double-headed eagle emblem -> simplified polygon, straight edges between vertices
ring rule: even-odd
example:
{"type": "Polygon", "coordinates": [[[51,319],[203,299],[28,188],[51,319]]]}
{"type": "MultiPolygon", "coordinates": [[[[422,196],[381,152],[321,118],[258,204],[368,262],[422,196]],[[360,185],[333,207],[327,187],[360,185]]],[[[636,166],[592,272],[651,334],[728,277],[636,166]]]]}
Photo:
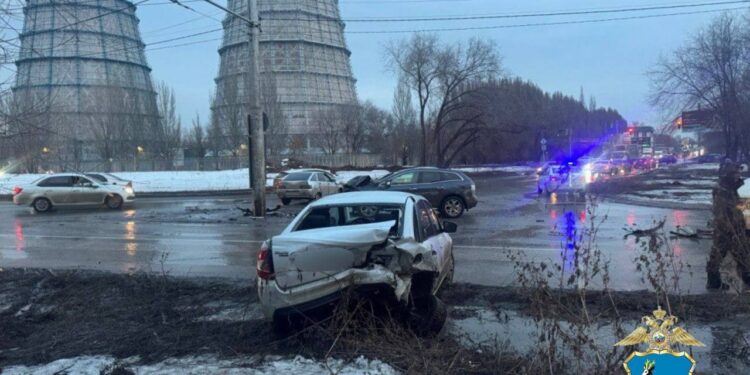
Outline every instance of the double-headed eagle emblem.
{"type": "Polygon", "coordinates": [[[614,345],[617,346],[627,346],[648,343],[648,351],[665,351],[672,352],[671,346],[675,344],[679,344],[691,346],[706,346],[690,334],[684,329],[680,327],[673,327],[678,321],[677,317],[670,315],[659,306],[652,316],[644,316],[641,321],[647,327],[641,326],[636,329],[626,337],[614,345]]]}

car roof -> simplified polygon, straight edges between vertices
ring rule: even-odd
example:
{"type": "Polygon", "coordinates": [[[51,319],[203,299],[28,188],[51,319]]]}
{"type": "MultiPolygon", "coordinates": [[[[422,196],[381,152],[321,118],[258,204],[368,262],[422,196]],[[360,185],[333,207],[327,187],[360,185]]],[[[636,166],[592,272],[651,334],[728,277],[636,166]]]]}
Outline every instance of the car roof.
{"type": "Polygon", "coordinates": [[[327,170],[315,168],[301,168],[299,169],[292,169],[280,172],[281,173],[287,173],[285,174],[304,172],[318,172],[333,173],[327,170]]]}
{"type": "Polygon", "coordinates": [[[355,204],[381,203],[388,204],[402,204],[409,198],[414,198],[415,200],[424,199],[421,197],[416,195],[403,192],[389,191],[367,191],[365,192],[353,192],[341,193],[327,196],[316,201],[310,205],[314,207],[319,206],[332,205],[355,204]]]}
{"type": "Polygon", "coordinates": [[[42,177],[42,178],[53,177],[74,177],[72,176],[79,177],[86,177],[85,175],[78,173],[53,173],[55,174],[50,174],[43,176],[42,177]]]}

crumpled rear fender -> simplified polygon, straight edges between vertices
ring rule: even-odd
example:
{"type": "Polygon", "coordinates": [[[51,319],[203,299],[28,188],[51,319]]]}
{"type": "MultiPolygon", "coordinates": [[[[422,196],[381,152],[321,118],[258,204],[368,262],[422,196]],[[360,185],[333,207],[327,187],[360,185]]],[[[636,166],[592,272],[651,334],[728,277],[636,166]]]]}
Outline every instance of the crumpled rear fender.
{"type": "Polygon", "coordinates": [[[412,271],[418,271],[439,272],[439,264],[436,253],[429,247],[417,242],[413,239],[405,238],[394,243],[395,248],[400,251],[402,255],[401,260],[401,266],[403,270],[412,271]]]}

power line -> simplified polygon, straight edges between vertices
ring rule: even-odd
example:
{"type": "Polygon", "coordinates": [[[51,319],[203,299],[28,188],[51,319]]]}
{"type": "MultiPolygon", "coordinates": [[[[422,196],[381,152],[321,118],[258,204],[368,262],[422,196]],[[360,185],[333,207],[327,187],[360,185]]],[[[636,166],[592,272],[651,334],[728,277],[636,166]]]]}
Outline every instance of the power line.
{"type": "MultiPolygon", "coordinates": [[[[144,3],[151,0],[142,0],[135,3],[129,5],[125,7],[111,10],[82,20],[77,21],[73,23],[64,25],[54,29],[44,31],[48,32],[55,32],[60,31],[68,27],[74,26],[79,24],[100,18],[105,16],[123,11],[144,3]]],[[[20,39],[20,35],[16,37],[6,41],[6,42],[20,39]]]]}
{"type": "Polygon", "coordinates": [[[561,16],[600,14],[662,10],[714,6],[738,4],[749,4],[750,0],[738,0],[733,1],[724,1],[686,4],[666,5],[626,8],[595,10],[561,11],[557,12],[547,12],[516,14],[492,15],[443,16],[419,17],[414,17],[404,18],[400,17],[388,18],[365,18],[345,19],[342,21],[351,23],[358,22],[366,23],[383,22],[417,22],[440,21],[478,20],[487,19],[500,19],[521,18],[538,17],[561,16]]]}
{"type": "Polygon", "coordinates": [[[746,10],[748,7],[737,7],[733,8],[728,8],[700,11],[680,12],[660,14],[632,16],[628,17],[617,17],[601,19],[565,21],[504,25],[486,26],[447,28],[419,29],[405,30],[379,30],[357,31],[346,31],[347,34],[392,34],[409,33],[432,32],[464,31],[477,30],[483,30],[504,29],[533,27],[567,25],[596,23],[629,20],[656,18],[686,15],[700,14],[742,10],[746,10]]]}

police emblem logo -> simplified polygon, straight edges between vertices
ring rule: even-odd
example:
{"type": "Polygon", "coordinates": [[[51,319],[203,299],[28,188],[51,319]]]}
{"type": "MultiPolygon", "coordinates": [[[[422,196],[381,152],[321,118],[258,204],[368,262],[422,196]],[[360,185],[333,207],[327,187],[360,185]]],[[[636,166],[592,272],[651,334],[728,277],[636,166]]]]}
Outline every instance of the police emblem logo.
{"type": "Polygon", "coordinates": [[[667,312],[658,307],[651,316],[644,316],[642,320],[643,326],[637,328],[625,338],[618,342],[614,346],[626,346],[648,344],[647,352],[633,352],[626,359],[623,364],[628,375],[692,375],[697,363],[687,352],[678,352],[672,349],[672,345],[704,346],[704,344],[691,335],[684,329],[680,327],[674,327],[678,320],[675,316],[667,315],[667,312]]]}

